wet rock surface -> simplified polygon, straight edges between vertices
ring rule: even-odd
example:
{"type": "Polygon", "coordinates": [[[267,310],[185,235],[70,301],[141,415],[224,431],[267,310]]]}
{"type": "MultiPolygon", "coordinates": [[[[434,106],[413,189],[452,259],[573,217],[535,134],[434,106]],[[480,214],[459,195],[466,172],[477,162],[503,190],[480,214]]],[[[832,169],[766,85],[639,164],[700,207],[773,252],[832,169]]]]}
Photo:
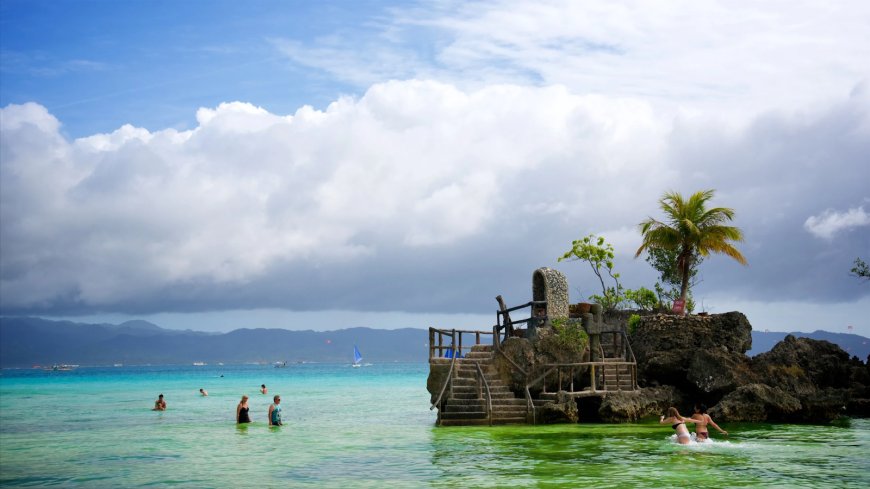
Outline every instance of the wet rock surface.
{"type": "Polygon", "coordinates": [[[610,393],[602,399],[598,412],[600,420],[606,422],[633,422],[646,417],[656,416],[666,411],[668,407],[682,404],[681,394],[673,386],[660,386],[662,387],[646,388],[635,391],[610,393]]]}
{"type": "Polygon", "coordinates": [[[744,353],[751,348],[751,326],[742,313],[733,312],[720,315],[702,316],[651,315],[643,317],[631,341],[638,363],[638,377],[641,386],[669,385],[674,387],[686,404],[675,406],[682,412],[690,412],[694,403],[703,403],[714,407],[709,411],[712,417],[730,421],[824,422],[846,415],[867,416],[870,408],[870,371],[867,364],[849,355],[838,346],[826,341],[788,336],[770,351],[751,359],[744,353]]]}
{"type": "Polygon", "coordinates": [[[564,391],[560,391],[557,395],[557,399],[553,402],[545,404],[537,409],[537,422],[542,424],[565,423],[576,423],[579,418],[579,414],[577,404],[573,398],[564,391]]]}

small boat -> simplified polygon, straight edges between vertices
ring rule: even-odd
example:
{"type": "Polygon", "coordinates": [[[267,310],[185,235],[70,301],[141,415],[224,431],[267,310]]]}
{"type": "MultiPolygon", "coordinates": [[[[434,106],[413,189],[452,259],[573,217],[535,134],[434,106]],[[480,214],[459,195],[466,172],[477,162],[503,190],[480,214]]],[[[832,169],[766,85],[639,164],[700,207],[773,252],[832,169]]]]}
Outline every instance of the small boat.
{"type": "Polygon", "coordinates": [[[45,370],[58,371],[71,371],[78,367],[78,365],[60,364],[55,364],[50,368],[46,367],[45,370]]]}
{"type": "Polygon", "coordinates": [[[361,362],[362,360],[362,356],[355,344],[354,347],[354,358],[353,365],[351,365],[355,368],[358,368],[362,366],[361,362]]]}
{"type": "Polygon", "coordinates": [[[203,366],[208,365],[204,362],[193,362],[193,366],[203,366]]]}
{"type": "Polygon", "coordinates": [[[286,368],[287,366],[286,361],[282,362],[275,362],[274,367],[275,368],[286,368]]]}

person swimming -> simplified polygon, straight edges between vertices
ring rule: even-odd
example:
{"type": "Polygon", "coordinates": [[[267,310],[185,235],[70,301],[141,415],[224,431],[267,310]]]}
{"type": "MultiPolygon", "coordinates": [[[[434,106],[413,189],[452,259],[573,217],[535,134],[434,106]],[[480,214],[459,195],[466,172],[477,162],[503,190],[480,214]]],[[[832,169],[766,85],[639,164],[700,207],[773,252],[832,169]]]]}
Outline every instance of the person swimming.
{"type": "Polygon", "coordinates": [[[266,384],[261,384],[260,392],[263,394],[267,394],[268,391],[265,385],[266,384]]]}
{"type": "Polygon", "coordinates": [[[199,391],[202,396],[208,396],[208,392],[203,389],[204,388],[200,388],[199,391]]]}
{"type": "Polygon", "coordinates": [[[676,432],[678,444],[689,444],[691,441],[691,437],[685,423],[695,423],[695,420],[689,418],[685,418],[681,416],[675,407],[670,407],[668,410],[668,418],[663,415],[660,418],[660,424],[671,424],[671,426],[676,432]]]}
{"type": "Polygon", "coordinates": [[[728,432],[720,428],[707,413],[707,406],[704,404],[696,404],[694,407],[694,413],[691,419],[695,419],[696,429],[696,440],[700,442],[705,441],[709,439],[709,433],[707,427],[708,424],[712,426],[727,437],[728,432]]]}

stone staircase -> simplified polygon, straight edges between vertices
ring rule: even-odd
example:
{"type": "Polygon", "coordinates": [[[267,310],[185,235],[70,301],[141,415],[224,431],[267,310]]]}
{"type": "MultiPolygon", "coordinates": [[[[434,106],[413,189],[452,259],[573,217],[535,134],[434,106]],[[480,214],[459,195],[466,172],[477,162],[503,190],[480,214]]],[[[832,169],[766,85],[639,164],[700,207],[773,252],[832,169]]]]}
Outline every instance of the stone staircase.
{"type": "Polygon", "coordinates": [[[497,375],[493,366],[493,354],[491,345],[475,345],[465,357],[456,359],[456,367],[452,381],[452,390],[438,415],[438,423],[444,426],[505,424],[527,424],[527,401],[523,398],[517,398],[497,375]],[[480,366],[490,390],[492,406],[492,420],[487,417],[486,389],[478,379],[478,372],[476,366],[479,362],[480,366]]]}
{"type": "Polygon", "coordinates": [[[625,358],[603,358],[602,361],[606,362],[602,368],[603,384],[600,388],[606,391],[630,391],[635,389],[630,366],[626,365],[608,365],[606,363],[618,362],[625,362],[625,358]]]}

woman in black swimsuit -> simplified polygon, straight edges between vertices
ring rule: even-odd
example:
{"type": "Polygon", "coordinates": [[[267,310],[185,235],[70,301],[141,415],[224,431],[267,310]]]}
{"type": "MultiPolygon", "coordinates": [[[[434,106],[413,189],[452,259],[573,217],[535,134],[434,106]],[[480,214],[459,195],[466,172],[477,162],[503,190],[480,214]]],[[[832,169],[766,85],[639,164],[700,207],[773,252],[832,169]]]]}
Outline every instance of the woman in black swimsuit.
{"type": "Polygon", "coordinates": [[[248,401],[248,396],[244,395],[246,396],[242,396],[241,400],[237,407],[236,417],[237,421],[237,424],[250,423],[248,401]]]}
{"type": "Polygon", "coordinates": [[[689,444],[691,440],[691,437],[685,423],[695,423],[694,419],[682,417],[678,412],[675,407],[670,407],[668,411],[668,417],[662,416],[660,418],[660,424],[671,424],[677,435],[677,441],[681,444],[689,444]]]}

